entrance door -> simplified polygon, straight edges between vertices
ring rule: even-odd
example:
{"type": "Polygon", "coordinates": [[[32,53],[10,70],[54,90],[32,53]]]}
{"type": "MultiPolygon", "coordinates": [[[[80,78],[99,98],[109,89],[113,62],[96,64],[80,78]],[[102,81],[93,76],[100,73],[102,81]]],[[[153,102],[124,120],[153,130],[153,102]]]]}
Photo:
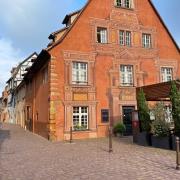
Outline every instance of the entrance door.
{"type": "Polygon", "coordinates": [[[123,109],[123,122],[126,127],[126,130],[125,135],[127,136],[132,135],[132,113],[135,109],[135,107],[133,106],[125,106],[121,109],[123,109]]]}

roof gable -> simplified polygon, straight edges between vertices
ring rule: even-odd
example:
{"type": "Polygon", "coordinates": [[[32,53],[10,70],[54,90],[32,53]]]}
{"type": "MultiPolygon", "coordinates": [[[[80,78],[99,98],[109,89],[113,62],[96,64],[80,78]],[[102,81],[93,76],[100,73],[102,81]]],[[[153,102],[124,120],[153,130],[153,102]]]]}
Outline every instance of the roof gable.
{"type": "MultiPolygon", "coordinates": [[[[78,12],[78,16],[77,17],[73,22],[69,28],[59,40],[46,49],[46,50],[50,50],[56,46],[64,40],[68,34],[72,29],[75,25],[76,23],[79,19],[90,3],[90,2],[94,0],[88,0],[84,7],[80,10],[76,12],[78,12]]],[[[173,43],[178,51],[179,53],[180,51],[180,49],[175,40],[168,29],[161,17],[154,5],[151,0],[147,0],[150,4],[153,10],[157,16],[161,23],[171,39],[173,43]]]]}

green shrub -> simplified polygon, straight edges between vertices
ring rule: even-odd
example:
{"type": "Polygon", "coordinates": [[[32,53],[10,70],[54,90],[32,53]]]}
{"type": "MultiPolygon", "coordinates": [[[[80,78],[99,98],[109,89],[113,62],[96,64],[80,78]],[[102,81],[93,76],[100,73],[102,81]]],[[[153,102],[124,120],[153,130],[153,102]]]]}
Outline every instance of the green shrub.
{"type": "Polygon", "coordinates": [[[172,81],[171,86],[170,94],[170,98],[172,105],[172,113],[175,129],[175,134],[180,134],[180,91],[178,90],[174,81],[172,81]]]}
{"type": "Polygon", "coordinates": [[[145,95],[142,88],[141,90],[140,88],[140,90],[137,97],[138,112],[139,116],[140,123],[141,127],[141,131],[146,132],[150,132],[151,128],[151,123],[149,111],[148,105],[146,101],[145,95]]]}
{"type": "Polygon", "coordinates": [[[166,111],[165,113],[164,103],[160,102],[158,103],[157,103],[153,110],[153,111],[155,118],[155,119],[152,124],[152,133],[156,136],[160,137],[164,137],[169,135],[170,125],[167,121],[166,123],[165,116],[166,111]]]}
{"type": "Polygon", "coordinates": [[[152,124],[152,133],[156,136],[160,137],[164,137],[169,135],[169,127],[170,129],[169,123],[166,122],[161,120],[155,120],[152,124]]]}
{"type": "Polygon", "coordinates": [[[113,129],[114,134],[117,135],[118,133],[122,135],[123,135],[126,130],[126,128],[124,124],[119,122],[119,123],[116,124],[113,129]]]}

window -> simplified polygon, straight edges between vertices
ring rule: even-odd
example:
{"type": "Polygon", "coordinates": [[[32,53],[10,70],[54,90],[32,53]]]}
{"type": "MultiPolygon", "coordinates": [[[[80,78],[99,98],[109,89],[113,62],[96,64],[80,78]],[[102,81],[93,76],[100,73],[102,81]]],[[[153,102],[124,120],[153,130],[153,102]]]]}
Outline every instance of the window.
{"type": "Polygon", "coordinates": [[[75,84],[80,84],[84,85],[87,84],[87,63],[79,62],[73,62],[72,71],[72,83],[75,84]]]}
{"type": "Polygon", "coordinates": [[[126,44],[127,46],[131,46],[131,32],[127,31],[126,32],[126,44]]]}
{"type": "Polygon", "coordinates": [[[109,110],[107,109],[103,109],[102,108],[101,113],[102,122],[105,123],[109,122],[109,110]]]}
{"type": "Polygon", "coordinates": [[[119,42],[121,46],[126,45],[127,46],[131,46],[131,32],[130,31],[126,31],[120,30],[119,33],[119,42]]]}
{"type": "Polygon", "coordinates": [[[149,34],[143,34],[142,37],[142,43],[144,48],[151,48],[151,35],[149,34]]]}
{"type": "Polygon", "coordinates": [[[132,86],[133,84],[133,66],[131,65],[121,65],[120,68],[120,77],[121,85],[126,86],[132,86]]]}
{"type": "Polygon", "coordinates": [[[88,128],[88,107],[73,107],[73,130],[87,130],[88,128]]]}
{"type": "Polygon", "coordinates": [[[173,78],[173,72],[172,68],[164,67],[162,67],[161,70],[161,81],[164,82],[171,81],[173,78]]]}
{"type": "Polygon", "coordinates": [[[131,8],[132,8],[132,0],[116,0],[116,6],[118,7],[131,8]]]}
{"type": "Polygon", "coordinates": [[[97,42],[100,43],[107,43],[107,28],[98,27],[97,30],[97,42]]]}
{"type": "Polygon", "coordinates": [[[42,74],[42,80],[43,84],[46,84],[48,81],[48,67],[47,67],[43,69],[42,74]]]}
{"type": "Polygon", "coordinates": [[[120,31],[119,34],[120,41],[119,39],[120,45],[122,45],[123,47],[124,43],[124,31],[120,31]]]}

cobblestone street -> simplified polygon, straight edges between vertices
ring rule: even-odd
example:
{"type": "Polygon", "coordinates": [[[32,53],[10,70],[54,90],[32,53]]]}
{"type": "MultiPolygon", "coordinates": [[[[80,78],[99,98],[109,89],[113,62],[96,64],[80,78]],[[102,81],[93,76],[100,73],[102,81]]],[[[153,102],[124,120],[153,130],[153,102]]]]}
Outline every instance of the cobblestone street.
{"type": "Polygon", "coordinates": [[[52,143],[38,136],[24,130],[17,126],[13,125],[4,124],[0,131],[0,180],[56,180],[74,180],[85,179],[94,180],[98,179],[102,180],[118,180],[145,179],[143,180],[152,179],[158,180],[161,179],[172,179],[180,179],[180,171],[175,171],[175,152],[151,148],[149,148],[133,145],[128,138],[114,139],[113,144],[113,153],[111,154],[107,153],[108,147],[108,139],[99,139],[76,141],[72,144],[59,142],[52,143]]]}

